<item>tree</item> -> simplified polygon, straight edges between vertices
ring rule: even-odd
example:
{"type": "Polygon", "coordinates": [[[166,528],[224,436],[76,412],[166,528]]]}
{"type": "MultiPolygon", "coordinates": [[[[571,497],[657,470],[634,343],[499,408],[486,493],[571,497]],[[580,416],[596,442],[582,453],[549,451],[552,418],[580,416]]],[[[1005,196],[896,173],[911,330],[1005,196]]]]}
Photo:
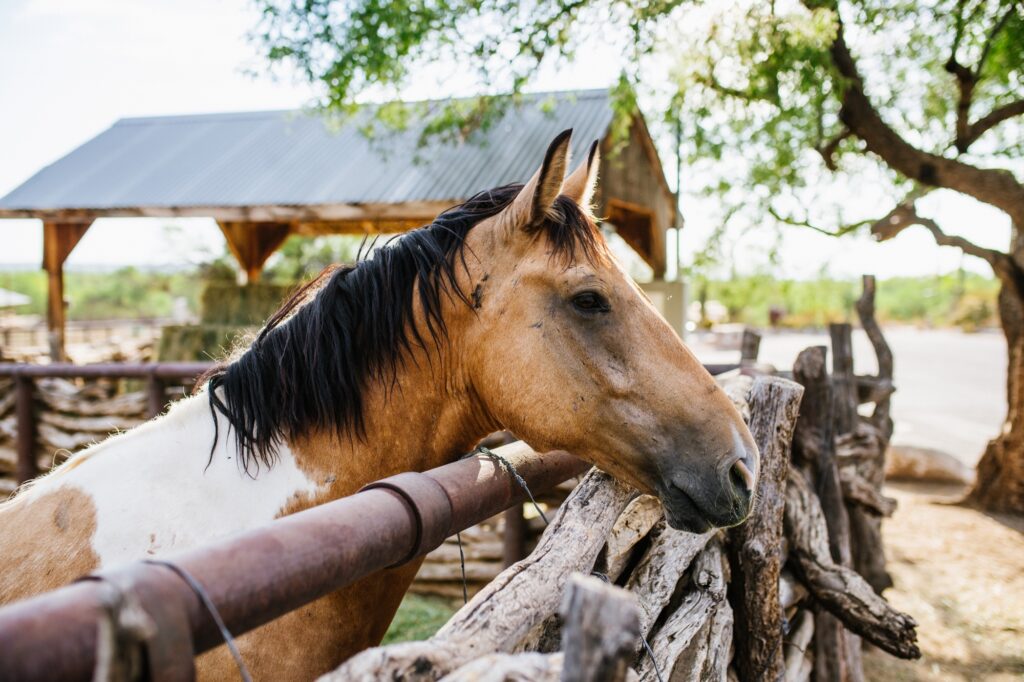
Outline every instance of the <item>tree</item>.
{"type": "Polygon", "coordinates": [[[1019,177],[1024,137],[1024,4],[1021,0],[787,0],[710,4],[663,0],[385,0],[260,0],[264,17],[255,34],[271,64],[289,64],[323,88],[326,106],[348,108],[358,95],[398,87],[432,64],[474,65],[489,96],[444,107],[431,130],[465,130],[467,126],[484,125],[523,88],[541,61],[569,54],[586,42],[625,34],[620,99],[670,86],[665,122],[677,126],[696,186],[720,198],[730,221],[800,225],[838,236],[864,228],[885,239],[912,225],[929,229],[938,241],[988,261],[1001,283],[1000,315],[1009,350],[1007,419],[1003,431],[990,443],[980,463],[978,482],[970,497],[985,508],[1024,511],[1024,186],[1019,177]],[[962,193],[1004,211],[1012,223],[1012,242],[1006,252],[981,248],[965,238],[945,235],[933,219],[917,211],[922,195],[940,189],[962,193]],[[896,207],[882,217],[870,211],[882,200],[896,207]],[[657,74],[668,59],[676,66],[668,82],[657,74]]]}

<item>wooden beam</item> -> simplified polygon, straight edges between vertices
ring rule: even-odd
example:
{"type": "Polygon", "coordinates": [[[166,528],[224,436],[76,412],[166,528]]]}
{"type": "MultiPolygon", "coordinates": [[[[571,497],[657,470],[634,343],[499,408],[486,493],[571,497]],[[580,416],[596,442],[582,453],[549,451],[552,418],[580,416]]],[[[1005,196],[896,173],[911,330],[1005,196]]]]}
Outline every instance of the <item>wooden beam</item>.
{"type": "Polygon", "coordinates": [[[606,219],[615,226],[618,233],[653,269],[655,278],[660,279],[664,278],[665,266],[664,241],[657,236],[657,222],[655,213],[641,206],[617,199],[609,199],[606,204],[606,219]]]}
{"type": "Polygon", "coordinates": [[[218,223],[227,241],[229,247],[245,273],[247,283],[253,283],[259,280],[264,263],[283,243],[291,233],[291,227],[289,223],[232,222],[222,221],[218,223]]]}
{"type": "Polygon", "coordinates": [[[350,220],[312,221],[300,222],[293,225],[293,233],[304,236],[318,236],[343,234],[356,235],[370,235],[399,233],[409,231],[432,223],[437,214],[416,217],[369,220],[350,220]]]}
{"type": "Polygon", "coordinates": [[[10,209],[0,208],[0,218],[33,218],[48,222],[71,223],[90,223],[99,217],[205,217],[228,222],[268,222],[289,223],[327,221],[376,221],[399,220],[421,221],[425,215],[431,220],[442,211],[465,200],[453,198],[444,200],[391,203],[346,203],[307,205],[197,206],[141,206],[112,208],[10,209]]]}
{"type": "Polygon", "coordinates": [[[48,274],[48,292],[47,317],[51,358],[55,361],[61,361],[65,359],[64,339],[65,335],[65,316],[63,265],[67,258],[89,228],[90,223],[67,223],[43,222],[43,260],[42,265],[48,274]]]}

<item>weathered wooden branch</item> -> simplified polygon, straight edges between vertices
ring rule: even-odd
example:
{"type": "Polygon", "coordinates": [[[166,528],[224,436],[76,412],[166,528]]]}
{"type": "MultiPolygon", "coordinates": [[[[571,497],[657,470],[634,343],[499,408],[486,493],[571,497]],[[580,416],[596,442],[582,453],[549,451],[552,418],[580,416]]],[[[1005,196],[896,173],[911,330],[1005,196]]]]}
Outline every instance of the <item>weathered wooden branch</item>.
{"type": "Polygon", "coordinates": [[[505,570],[458,612],[429,641],[372,648],[358,654],[321,679],[339,682],[351,680],[399,679],[410,681],[436,680],[482,655],[511,652],[529,631],[557,610],[565,584],[572,572],[589,572],[615,521],[636,492],[601,471],[592,470],[563,504],[534,551],[527,558],[505,570]]]}
{"type": "Polygon", "coordinates": [[[857,410],[858,400],[855,375],[853,369],[852,332],[851,324],[843,323],[829,325],[833,356],[833,372],[832,376],[834,433],[837,437],[855,430],[858,419],[857,410]]]}
{"type": "Polygon", "coordinates": [[[900,658],[919,658],[920,651],[916,643],[916,623],[911,617],[896,610],[877,594],[867,582],[854,570],[835,564],[829,552],[826,522],[817,498],[799,472],[791,472],[786,487],[785,531],[790,544],[790,556],[792,564],[818,603],[842,621],[847,628],[888,652],[900,658]]]}
{"type": "Polygon", "coordinates": [[[625,590],[603,582],[597,578],[575,574],[570,578],[560,611],[563,622],[563,659],[562,682],[621,682],[625,680],[640,640],[640,609],[634,596],[625,590]]]}
{"type": "Polygon", "coordinates": [[[750,429],[760,451],[760,471],[753,510],[749,519],[730,533],[729,555],[733,575],[727,592],[739,626],[735,628],[735,667],[743,680],[777,679],[782,670],[781,628],[782,616],[779,595],[779,580],[781,569],[781,522],[785,499],[785,482],[789,464],[789,451],[803,388],[794,382],[775,377],[757,377],[751,388],[748,401],[750,406],[750,429]]]}
{"type": "Polygon", "coordinates": [[[694,560],[690,576],[690,583],[681,600],[650,641],[653,659],[648,654],[641,657],[638,668],[642,680],[656,680],[655,665],[664,680],[725,680],[729,663],[733,628],[733,612],[726,598],[726,581],[721,543],[714,538],[694,560]]]}
{"type": "Polygon", "coordinates": [[[492,654],[483,656],[460,667],[452,673],[441,678],[443,682],[557,682],[561,679],[563,667],[563,655],[559,653],[547,654],[531,653],[519,654],[492,654]]]}
{"type": "Polygon", "coordinates": [[[847,464],[860,464],[867,460],[875,459],[882,444],[881,434],[877,428],[869,422],[861,421],[853,431],[837,436],[835,443],[836,456],[839,466],[843,466],[847,464]]]}
{"type": "Polygon", "coordinates": [[[872,403],[878,404],[880,402],[889,399],[896,390],[891,380],[887,379],[880,379],[876,376],[856,375],[855,379],[859,404],[872,403]]]}
{"type": "MultiPolygon", "coordinates": [[[[805,387],[805,392],[794,441],[794,461],[803,461],[805,477],[811,481],[820,501],[827,525],[830,555],[836,563],[848,567],[852,565],[849,521],[839,477],[832,426],[833,402],[826,362],[827,348],[820,346],[806,349],[799,355],[794,366],[794,378],[805,387]]],[[[814,645],[813,668],[816,682],[859,682],[862,678],[859,640],[851,640],[839,621],[827,612],[821,611],[814,614],[814,645]]],[[[787,665],[787,675],[802,674],[803,662],[796,672],[787,665]]]]}
{"type": "Polygon", "coordinates": [[[652,627],[676,590],[677,586],[693,560],[707,544],[714,532],[695,534],[673,529],[660,523],[653,542],[624,586],[637,597],[641,611],[641,630],[645,635],[650,633],[652,627]]]}
{"type": "Polygon", "coordinates": [[[844,468],[840,473],[840,478],[843,495],[848,502],[853,502],[859,505],[867,512],[877,516],[889,517],[895,512],[897,505],[897,500],[883,495],[852,468],[844,468]]]}
{"type": "Polygon", "coordinates": [[[783,569],[780,578],[779,595],[780,593],[780,605],[784,614],[791,608],[795,609],[797,605],[807,597],[809,593],[804,584],[796,580],[788,570],[783,569]]]}
{"type": "Polygon", "coordinates": [[[849,522],[843,500],[835,452],[835,441],[832,430],[833,407],[831,385],[826,366],[827,348],[823,346],[806,348],[798,356],[793,369],[795,378],[805,389],[793,442],[793,460],[805,463],[824,511],[829,531],[829,547],[834,560],[844,565],[850,565],[849,522]]]}
{"type": "Polygon", "coordinates": [[[815,632],[815,621],[812,613],[807,610],[800,610],[793,622],[793,626],[789,634],[784,640],[785,658],[785,665],[783,678],[784,682],[801,682],[808,679],[813,666],[813,654],[808,650],[815,632]]]}
{"type": "Polygon", "coordinates": [[[881,430],[886,441],[891,437],[892,423],[890,417],[890,396],[895,390],[892,383],[894,368],[893,354],[883,334],[875,316],[875,295],[876,285],[874,275],[863,275],[863,291],[855,306],[863,328],[874,350],[878,364],[878,372],[877,379],[879,387],[885,389],[884,394],[875,400],[875,408],[872,420],[875,426],[881,430]]]}
{"type": "Polygon", "coordinates": [[[651,495],[640,495],[630,503],[614,525],[596,566],[596,570],[609,578],[612,583],[616,581],[631,558],[635,548],[664,517],[664,510],[659,500],[651,495]]]}

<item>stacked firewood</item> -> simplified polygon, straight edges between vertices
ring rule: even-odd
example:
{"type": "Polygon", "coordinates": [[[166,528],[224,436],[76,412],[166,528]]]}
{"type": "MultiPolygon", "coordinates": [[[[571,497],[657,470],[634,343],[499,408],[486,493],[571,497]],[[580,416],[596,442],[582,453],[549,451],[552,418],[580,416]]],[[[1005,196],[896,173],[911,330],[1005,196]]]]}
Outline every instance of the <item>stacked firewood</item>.
{"type": "MultiPolygon", "coordinates": [[[[47,378],[33,381],[33,409],[35,417],[35,448],[39,472],[45,472],[59,464],[72,454],[115,433],[135,427],[148,419],[148,395],[139,381],[105,379],[88,381],[47,378]]],[[[0,500],[16,488],[16,447],[17,431],[14,382],[0,380],[0,500]]],[[[183,387],[167,387],[168,396],[184,395],[183,387]]]]}
{"type": "MultiPolygon", "coordinates": [[[[725,388],[747,419],[763,460],[752,518],[733,530],[693,534],[668,528],[660,504],[595,469],[586,476],[564,503],[530,556],[500,573],[428,641],[395,644],[361,652],[322,680],[466,680],[573,679],[756,680],[861,679],[859,637],[898,657],[918,657],[914,620],[895,610],[851,567],[833,558],[830,530],[822,504],[800,462],[790,466],[790,447],[797,425],[803,387],[780,377],[730,378],[725,388]],[[577,574],[593,574],[611,585],[600,606],[600,590],[585,590],[577,574]],[[612,618],[603,628],[588,627],[586,613],[612,618]]],[[[833,458],[830,471],[838,488],[839,474],[833,458]]]]}

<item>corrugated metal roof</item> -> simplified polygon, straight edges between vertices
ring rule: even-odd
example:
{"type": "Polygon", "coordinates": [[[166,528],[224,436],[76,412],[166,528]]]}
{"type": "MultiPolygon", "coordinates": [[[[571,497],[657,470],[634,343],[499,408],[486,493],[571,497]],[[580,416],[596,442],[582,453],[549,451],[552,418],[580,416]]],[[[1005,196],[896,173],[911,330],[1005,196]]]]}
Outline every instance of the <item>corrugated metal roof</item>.
{"type": "Polygon", "coordinates": [[[136,118],[124,119],[41,171],[0,200],[0,209],[99,209],[145,207],[183,207],[305,205],[461,200],[480,190],[530,178],[552,138],[564,128],[573,127],[573,158],[580,160],[590,142],[604,137],[613,116],[608,90],[532,94],[488,130],[475,133],[468,142],[433,142],[425,148],[416,148],[424,122],[416,121],[404,131],[371,138],[360,132],[360,113],[339,128],[310,113],[288,111],[136,118]]]}

